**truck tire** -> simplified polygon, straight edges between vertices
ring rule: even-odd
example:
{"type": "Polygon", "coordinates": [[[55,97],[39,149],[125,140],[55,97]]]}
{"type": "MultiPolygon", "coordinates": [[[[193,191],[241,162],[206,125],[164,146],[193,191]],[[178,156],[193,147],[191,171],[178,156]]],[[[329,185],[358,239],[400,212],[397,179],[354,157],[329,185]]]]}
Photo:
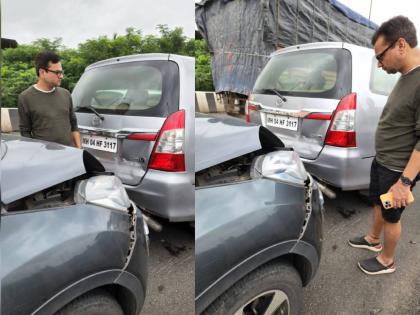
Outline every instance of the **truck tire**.
{"type": "Polygon", "coordinates": [[[285,263],[269,263],[258,268],[243,278],[226,291],[209,306],[203,313],[203,315],[217,315],[270,314],[299,315],[302,301],[302,282],[300,276],[294,267],[285,263]]]}

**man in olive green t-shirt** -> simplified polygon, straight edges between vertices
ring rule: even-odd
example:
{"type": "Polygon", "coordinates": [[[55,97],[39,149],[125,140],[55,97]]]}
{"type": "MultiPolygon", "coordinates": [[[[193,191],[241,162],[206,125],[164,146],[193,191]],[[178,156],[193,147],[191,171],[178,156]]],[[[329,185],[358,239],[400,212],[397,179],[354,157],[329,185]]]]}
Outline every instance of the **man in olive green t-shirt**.
{"type": "Polygon", "coordinates": [[[420,170],[420,51],[417,47],[417,41],[416,30],[413,24],[407,17],[397,16],[382,24],[372,38],[378,66],[388,73],[401,72],[401,76],[390,94],[379,121],[376,133],[375,141],[376,157],[372,164],[369,192],[370,198],[374,205],[374,210],[372,226],[368,234],[349,240],[349,244],[354,247],[367,249],[379,253],[377,257],[363,260],[358,263],[359,268],[367,274],[372,275],[391,273],[397,269],[394,258],[395,250],[401,234],[400,216],[408,203],[410,191],[414,186],[418,178],[420,170]],[[395,203],[391,209],[384,209],[379,196],[388,192],[392,192],[395,203]],[[384,242],[382,247],[380,240],[382,230],[384,234],[384,242]]]}
{"type": "Polygon", "coordinates": [[[63,72],[59,56],[48,50],[37,55],[35,59],[35,66],[38,77],[38,82],[21,93],[18,99],[19,122],[20,131],[22,136],[34,138],[58,143],[69,146],[73,146],[81,148],[80,134],[78,130],[77,121],[73,108],[71,96],[70,92],[60,87],[61,81],[63,77],[63,72]]]}

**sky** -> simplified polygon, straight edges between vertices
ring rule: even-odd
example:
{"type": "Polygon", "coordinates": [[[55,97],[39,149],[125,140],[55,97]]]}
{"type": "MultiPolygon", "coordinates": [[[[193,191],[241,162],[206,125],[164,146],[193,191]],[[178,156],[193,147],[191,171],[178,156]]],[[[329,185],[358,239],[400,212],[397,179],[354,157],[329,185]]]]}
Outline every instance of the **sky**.
{"type": "MultiPolygon", "coordinates": [[[[417,30],[417,36],[419,39],[420,27],[420,0],[372,0],[371,20],[379,25],[383,22],[395,16],[400,15],[404,15],[408,17],[415,25],[417,30]]],[[[370,0],[338,0],[342,3],[353,10],[368,18],[370,9],[370,0]]]]}
{"type": "Polygon", "coordinates": [[[1,0],[1,37],[15,39],[20,44],[26,44],[40,38],[47,38],[52,39],[61,37],[65,46],[71,48],[76,48],[78,44],[83,42],[87,39],[96,38],[103,35],[110,37],[115,33],[122,35],[126,34],[125,30],[129,27],[142,30],[143,35],[159,34],[155,27],[159,24],[167,24],[171,29],[181,26],[184,30],[184,35],[190,38],[194,38],[195,25],[194,18],[194,2],[189,0],[66,0],[1,0]]]}
{"type": "MultiPolygon", "coordinates": [[[[69,0],[65,1],[61,0],[1,0],[1,25],[2,37],[14,39],[20,44],[29,43],[40,38],[47,38],[52,39],[61,37],[65,46],[75,48],[80,43],[87,39],[105,35],[112,37],[114,33],[124,36],[126,27],[132,27],[142,30],[143,34],[158,34],[156,28],[157,24],[167,24],[171,29],[178,26],[183,27],[185,36],[193,38],[195,29],[194,12],[194,3],[200,0],[69,0]]],[[[414,22],[419,34],[420,30],[420,0],[372,0],[371,20],[378,25],[390,18],[399,14],[408,16],[414,22]]],[[[338,0],[342,3],[366,17],[369,17],[370,0],[338,0]]]]}

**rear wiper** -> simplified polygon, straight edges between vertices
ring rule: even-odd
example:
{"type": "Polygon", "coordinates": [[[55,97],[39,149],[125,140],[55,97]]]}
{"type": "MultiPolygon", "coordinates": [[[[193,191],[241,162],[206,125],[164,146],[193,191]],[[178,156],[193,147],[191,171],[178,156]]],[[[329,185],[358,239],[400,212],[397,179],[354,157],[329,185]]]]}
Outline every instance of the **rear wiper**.
{"type": "Polygon", "coordinates": [[[264,93],[269,92],[271,92],[275,94],[284,102],[288,101],[287,100],[278,90],[269,88],[267,89],[260,89],[259,91],[264,94],[264,93]]]}
{"type": "Polygon", "coordinates": [[[87,108],[89,109],[97,116],[103,121],[104,121],[104,117],[97,112],[94,107],[90,105],[85,105],[87,106],[80,106],[76,107],[76,110],[80,108],[87,108]]]}

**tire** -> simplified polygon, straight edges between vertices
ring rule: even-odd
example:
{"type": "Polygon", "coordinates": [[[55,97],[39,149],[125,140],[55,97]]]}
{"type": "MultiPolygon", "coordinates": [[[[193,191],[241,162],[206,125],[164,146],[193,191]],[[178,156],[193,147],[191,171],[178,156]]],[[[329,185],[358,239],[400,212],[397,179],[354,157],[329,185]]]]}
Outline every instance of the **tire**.
{"type": "Polygon", "coordinates": [[[76,299],[68,304],[62,309],[54,315],[125,315],[121,307],[114,297],[110,293],[105,290],[99,289],[101,290],[95,290],[84,295],[76,299]]]}
{"type": "Polygon", "coordinates": [[[233,315],[242,314],[247,315],[256,313],[248,312],[250,303],[254,302],[258,307],[256,314],[259,315],[265,314],[268,308],[267,304],[272,306],[277,312],[270,312],[267,314],[282,314],[299,315],[302,301],[302,282],[300,276],[295,268],[285,263],[270,263],[255,270],[240,280],[213,302],[203,313],[203,315],[233,315]],[[278,301],[282,301],[280,306],[275,306],[278,301]],[[280,299],[286,298],[285,302],[280,299]],[[279,310],[283,309],[283,313],[279,310]]]}

